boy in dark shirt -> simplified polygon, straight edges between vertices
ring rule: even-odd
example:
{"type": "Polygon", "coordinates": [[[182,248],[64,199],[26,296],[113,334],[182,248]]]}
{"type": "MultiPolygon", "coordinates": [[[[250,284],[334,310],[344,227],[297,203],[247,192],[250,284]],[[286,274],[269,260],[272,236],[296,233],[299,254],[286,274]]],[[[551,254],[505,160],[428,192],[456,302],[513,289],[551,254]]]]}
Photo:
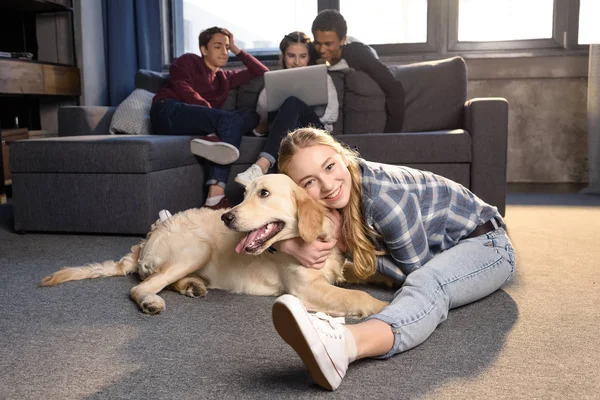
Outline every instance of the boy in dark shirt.
{"type": "Polygon", "coordinates": [[[335,64],[347,63],[347,67],[367,73],[379,86],[386,95],[386,110],[387,118],[384,132],[401,132],[403,123],[405,93],[401,82],[394,78],[388,67],[378,60],[367,46],[359,42],[346,43],[347,25],[343,16],[337,10],[322,10],[312,23],[312,33],[314,37],[314,45],[322,60],[330,63],[330,70],[344,69],[335,64]]]}
{"type": "Polygon", "coordinates": [[[150,113],[153,132],[157,134],[202,136],[191,141],[191,152],[211,161],[208,195],[205,206],[216,209],[229,207],[224,194],[225,185],[227,181],[231,164],[239,157],[239,147],[244,133],[252,130],[259,123],[259,115],[253,110],[226,111],[221,109],[228,95],[229,90],[246,83],[252,79],[263,75],[269,69],[251,55],[238,48],[235,44],[233,34],[224,28],[212,27],[201,32],[199,36],[199,44],[203,57],[188,52],[174,60],[169,69],[169,80],[166,86],[155,95],[150,113]],[[227,63],[230,49],[244,63],[246,69],[236,71],[219,69],[227,63]]]}

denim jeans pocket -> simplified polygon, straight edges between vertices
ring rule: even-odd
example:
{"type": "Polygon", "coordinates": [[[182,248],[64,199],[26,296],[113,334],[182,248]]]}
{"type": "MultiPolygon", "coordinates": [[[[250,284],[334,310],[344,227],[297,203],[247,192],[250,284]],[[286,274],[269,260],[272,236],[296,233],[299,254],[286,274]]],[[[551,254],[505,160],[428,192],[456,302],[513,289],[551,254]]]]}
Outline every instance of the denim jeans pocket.
{"type": "Polygon", "coordinates": [[[515,273],[516,263],[516,256],[514,248],[508,236],[504,233],[503,237],[499,239],[496,247],[496,251],[501,255],[510,268],[510,274],[507,278],[503,286],[510,281],[513,277],[515,273]]]}
{"type": "Polygon", "coordinates": [[[486,247],[494,247],[496,253],[500,256],[510,269],[510,273],[507,278],[505,284],[514,276],[516,261],[515,251],[509,237],[504,229],[501,228],[486,234],[486,240],[482,241],[482,245],[486,247]]]}

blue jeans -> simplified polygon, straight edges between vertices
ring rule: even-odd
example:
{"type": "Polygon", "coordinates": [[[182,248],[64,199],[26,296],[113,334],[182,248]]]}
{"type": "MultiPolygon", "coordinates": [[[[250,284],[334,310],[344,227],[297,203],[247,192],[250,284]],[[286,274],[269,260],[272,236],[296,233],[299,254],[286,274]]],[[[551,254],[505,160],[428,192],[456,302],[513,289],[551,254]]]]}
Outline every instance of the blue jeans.
{"type": "MultiPolygon", "coordinates": [[[[259,116],[255,111],[245,110],[228,111],[196,105],[188,104],[172,99],[162,99],[152,105],[150,113],[152,129],[154,134],[176,135],[205,136],[212,133],[216,133],[222,141],[233,145],[239,149],[244,133],[251,131],[259,123],[259,116]]],[[[226,166],[210,163],[209,180],[206,184],[217,184],[224,188],[229,176],[230,166],[226,166]]]]}
{"type": "Polygon", "coordinates": [[[285,100],[277,111],[269,115],[269,119],[273,118],[270,126],[266,144],[259,156],[263,157],[269,161],[272,168],[276,162],[281,141],[290,132],[296,129],[310,126],[318,128],[324,128],[312,107],[311,107],[295,96],[290,96],[285,100]]]}
{"type": "Polygon", "coordinates": [[[503,227],[483,235],[459,241],[455,246],[433,257],[429,262],[408,275],[402,288],[397,291],[392,302],[378,314],[372,316],[367,319],[378,319],[389,324],[394,334],[394,343],[390,352],[378,358],[388,358],[395,354],[408,350],[424,342],[433,332],[438,324],[446,320],[449,310],[482,299],[499,289],[510,280],[514,273],[516,264],[515,253],[510,240],[503,227]]]}

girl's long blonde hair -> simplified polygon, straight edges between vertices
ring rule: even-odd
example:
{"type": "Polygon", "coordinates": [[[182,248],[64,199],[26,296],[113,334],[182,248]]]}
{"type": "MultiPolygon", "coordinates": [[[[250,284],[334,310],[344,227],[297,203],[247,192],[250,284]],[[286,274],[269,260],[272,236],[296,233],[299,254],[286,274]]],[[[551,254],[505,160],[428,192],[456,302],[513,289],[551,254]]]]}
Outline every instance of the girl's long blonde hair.
{"type": "Polygon", "coordinates": [[[281,142],[278,159],[278,167],[281,173],[288,174],[290,161],[299,149],[317,145],[329,146],[339,154],[343,155],[347,161],[352,183],[349,202],[341,211],[343,220],[342,233],[348,247],[353,254],[354,267],[356,275],[361,279],[365,279],[374,274],[376,270],[376,256],[384,253],[376,250],[369,237],[378,235],[365,225],[362,198],[362,180],[358,160],[358,153],[343,145],[326,131],[313,128],[300,128],[290,133],[281,142]]]}

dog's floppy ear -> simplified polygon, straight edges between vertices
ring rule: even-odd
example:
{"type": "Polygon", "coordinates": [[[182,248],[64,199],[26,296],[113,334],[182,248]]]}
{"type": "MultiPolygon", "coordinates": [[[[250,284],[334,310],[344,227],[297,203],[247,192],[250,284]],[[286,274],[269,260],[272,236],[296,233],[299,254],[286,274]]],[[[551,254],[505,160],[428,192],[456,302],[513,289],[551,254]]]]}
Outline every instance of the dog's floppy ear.
{"type": "Polygon", "coordinates": [[[304,241],[309,242],[315,241],[322,232],[325,213],[324,207],[311,198],[303,189],[298,187],[294,192],[297,206],[298,228],[300,235],[304,241]]]}

